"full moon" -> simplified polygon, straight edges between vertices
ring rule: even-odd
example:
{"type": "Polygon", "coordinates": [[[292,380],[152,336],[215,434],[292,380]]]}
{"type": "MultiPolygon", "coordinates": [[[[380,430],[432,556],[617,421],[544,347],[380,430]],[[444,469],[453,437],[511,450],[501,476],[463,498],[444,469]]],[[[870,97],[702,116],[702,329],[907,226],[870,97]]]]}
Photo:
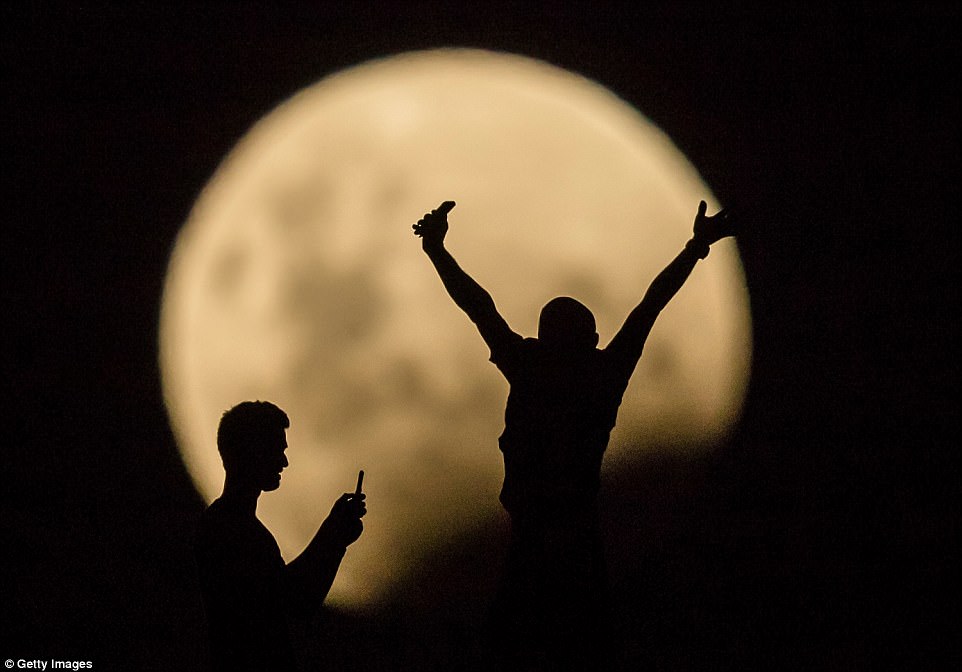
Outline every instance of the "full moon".
{"type": "MultiPolygon", "coordinates": [[[[255,125],[223,162],[201,194],[174,246],[163,296],[159,341],[164,398],[183,459],[199,491],[209,502],[220,494],[224,475],[214,438],[222,412],[242,400],[270,400],[289,413],[289,463],[279,490],[262,495],[258,512],[289,561],[303,549],[339,494],[353,490],[358,470],[364,469],[369,509],[363,536],[347,551],[329,600],[348,609],[378,604],[408,571],[455,535],[462,536],[502,514],[497,498],[503,473],[498,443],[508,389],[471,321],[450,301],[410,226],[444,200],[455,200],[446,245],[465,270],[488,290],[513,330],[534,337],[540,307],[557,295],[573,296],[593,310],[604,347],[656,277],[688,240],[699,200],[708,201],[710,214],[721,207],[695,169],[656,126],[601,85],[543,62],[501,53],[453,49],[402,54],[344,70],[294,95],[255,125]]],[[[719,242],[657,320],[622,405],[604,465],[610,471],[650,451],[709,451],[737,422],[747,383],[751,353],[748,296],[735,242],[719,242]]]]}

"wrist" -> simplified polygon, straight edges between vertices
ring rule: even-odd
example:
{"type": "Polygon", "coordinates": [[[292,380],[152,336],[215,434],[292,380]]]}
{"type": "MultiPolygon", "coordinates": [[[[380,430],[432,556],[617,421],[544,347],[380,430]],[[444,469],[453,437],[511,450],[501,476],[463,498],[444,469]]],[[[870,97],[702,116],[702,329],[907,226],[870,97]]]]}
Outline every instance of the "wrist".
{"type": "Polygon", "coordinates": [[[710,249],[710,246],[708,242],[695,236],[685,244],[685,249],[693,254],[700,259],[707,257],[710,249]]]}
{"type": "Polygon", "coordinates": [[[425,239],[422,239],[422,247],[423,251],[429,255],[433,255],[440,252],[444,249],[443,241],[429,241],[425,239]]]}
{"type": "Polygon", "coordinates": [[[329,518],[322,523],[318,536],[322,538],[328,551],[332,553],[340,553],[342,556],[351,542],[346,540],[349,536],[336,521],[333,521],[329,518]]]}

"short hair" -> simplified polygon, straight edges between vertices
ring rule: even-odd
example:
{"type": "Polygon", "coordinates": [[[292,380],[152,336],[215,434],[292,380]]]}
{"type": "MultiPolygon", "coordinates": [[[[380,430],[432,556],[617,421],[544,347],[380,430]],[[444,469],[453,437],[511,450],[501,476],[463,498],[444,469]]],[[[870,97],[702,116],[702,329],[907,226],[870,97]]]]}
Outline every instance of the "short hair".
{"type": "Polygon", "coordinates": [[[248,462],[255,452],[261,449],[265,442],[279,431],[285,430],[291,425],[287,414],[273,403],[265,401],[245,401],[234,406],[222,415],[217,432],[217,447],[226,470],[235,464],[248,462]]]}
{"type": "Polygon", "coordinates": [[[570,297],[557,297],[548,302],[542,309],[539,320],[538,339],[553,345],[570,346],[587,346],[593,348],[597,343],[596,325],[594,317],[590,310],[582,303],[570,297]]]}

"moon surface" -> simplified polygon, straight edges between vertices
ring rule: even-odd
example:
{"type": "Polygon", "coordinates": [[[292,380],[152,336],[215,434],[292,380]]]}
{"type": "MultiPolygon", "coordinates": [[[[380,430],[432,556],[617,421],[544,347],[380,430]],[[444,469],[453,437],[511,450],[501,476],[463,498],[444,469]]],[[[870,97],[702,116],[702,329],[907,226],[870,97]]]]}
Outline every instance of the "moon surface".
{"type": "MultiPolygon", "coordinates": [[[[369,508],[363,537],[349,549],[329,599],[343,607],[360,608],[382,601],[410,568],[449,541],[502,514],[497,499],[503,472],[497,444],[508,390],[473,325],[449,299],[410,226],[443,200],[456,200],[446,244],[464,268],[489,291],[513,330],[533,337],[541,305],[559,294],[576,297],[594,311],[603,347],[689,237],[698,201],[708,200],[710,213],[720,208],[706,184],[666,136],[635,109],[598,84],[537,60],[478,50],[434,50],[384,58],[335,74],[296,94],[258,122],[226,158],[201,194],[174,246],[163,296],[159,338],[163,390],[175,436],[194,483],[208,502],[219,495],[224,477],[214,438],[221,413],[243,399],[271,400],[290,414],[288,467],[279,490],[262,495],[258,511],[289,561],[303,549],[339,494],[353,490],[359,469],[364,469],[369,508]]],[[[738,419],[747,383],[751,352],[748,296],[734,240],[717,243],[657,321],[624,400],[604,463],[609,470],[647,451],[709,451],[738,419]]]]}

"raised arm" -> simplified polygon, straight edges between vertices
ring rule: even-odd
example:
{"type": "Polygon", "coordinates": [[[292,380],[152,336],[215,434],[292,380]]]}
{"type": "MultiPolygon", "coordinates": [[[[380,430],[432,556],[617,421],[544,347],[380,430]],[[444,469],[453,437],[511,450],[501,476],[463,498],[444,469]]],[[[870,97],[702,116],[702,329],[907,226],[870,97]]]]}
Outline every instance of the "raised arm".
{"type": "Polygon", "coordinates": [[[287,565],[287,573],[289,597],[288,601],[292,611],[309,614],[319,607],[328,594],[348,545],[358,539],[363,529],[361,518],[366,514],[365,495],[359,492],[343,494],[334,504],[330,513],[304,551],[287,565]]]}
{"type": "Polygon", "coordinates": [[[463,270],[444,246],[444,239],[448,229],[447,214],[456,205],[451,201],[446,201],[438,208],[427,214],[413,226],[414,234],[422,238],[422,248],[434,266],[446,290],[459,308],[464,311],[476,326],[489,348],[494,349],[508,340],[521,337],[512,331],[498,311],[490,294],[463,270]]]}
{"type": "Polygon", "coordinates": [[[658,315],[686,281],[698,260],[703,259],[708,255],[710,245],[725,237],[735,234],[734,222],[728,211],[722,210],[713,216],[706,216],[707,203],[701,201],[694,221],[693,236],[670,264],[653,280],[641,302],[631,311],[622,327],[606,348],[624,361],[628,376],[640,358],[647,337],[658,315]]]}

